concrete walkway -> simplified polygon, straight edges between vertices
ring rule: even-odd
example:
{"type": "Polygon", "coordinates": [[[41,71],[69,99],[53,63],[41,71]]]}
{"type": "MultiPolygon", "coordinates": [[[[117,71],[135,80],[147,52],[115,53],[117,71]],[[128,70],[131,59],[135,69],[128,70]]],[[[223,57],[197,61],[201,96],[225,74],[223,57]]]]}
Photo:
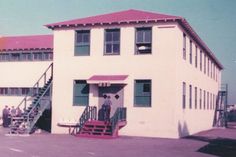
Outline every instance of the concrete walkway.
{"type": "Polygon", "coordinates": [[[0,129],[0,156],[3,157],[186,157],[200,157],[223,156],[236,157],[236,129],[215,129],[208,131],[202,132],[193,136],[181,139],[146,138],[138,137],[121,137],[117,139],[112,139],[106,140],[98,139],[80,138],[69,135],[54,135],[45,133],[39,134],[35,134],[28,136],[6,136],[7,129],[0,129]]]}

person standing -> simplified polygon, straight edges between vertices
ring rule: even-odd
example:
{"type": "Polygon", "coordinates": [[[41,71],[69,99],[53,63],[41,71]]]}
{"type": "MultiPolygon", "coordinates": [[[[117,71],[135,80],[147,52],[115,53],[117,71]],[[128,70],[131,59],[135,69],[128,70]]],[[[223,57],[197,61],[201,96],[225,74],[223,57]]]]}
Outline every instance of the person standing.
{"type": "Polygon", "coordinates": [[[109,122],[110,118],[111,107],[112,103],[110,99],[111,98],[109,95],[105,98],[104,105],[105,109],[105,113],[103,114],[105,114],[104,118],[105,122],[109,122]]]}
{"type": "Polygon", "coordinates": [[[8,125],[8,117],[9,115],[8,106],[4,106],[6,107],[3,109],[2,115],[3,123],[3,127],[7,127],[8,125]]]}

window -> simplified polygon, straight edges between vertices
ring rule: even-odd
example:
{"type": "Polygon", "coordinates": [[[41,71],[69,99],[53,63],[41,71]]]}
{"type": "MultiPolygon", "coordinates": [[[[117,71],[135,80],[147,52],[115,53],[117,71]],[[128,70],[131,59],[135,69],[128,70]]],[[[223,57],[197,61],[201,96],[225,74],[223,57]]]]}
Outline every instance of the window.
{"type": "Polygon", "coordinates": [[[200,71],[202,71],[202,51],[200,49],[200,71]]]}
{"type": "Polygon", "coordinates": [[[0,55],[0,61],[9,61],[10,56],[11,55],[7,53],[3,53],[1,54],[0,55]]]}
{"type": "Polygon", "coordinates": [[[189,107],[191,110],[192,106],[192,85],[189,85],[189,107]]]}
{"type": "Polygon", "coordinates": [[[207,60],[207,76],[209,76],[209,67],[210,69],[209,64],[209,57],[207,60]]]}
{"type": "Polygon", "coordinates": [[[79,30],[81,31],[76,31],[76,37],[75,42],[76,40],[75,47],[75,56],[86,56],[90,55],[90,30],[79,30]]]}
{"type": "Polygon", "coordinates": [[[26,95],[30,94],[30,88],[22,88],[21,91],[22,95],[26,95]]]}
{"type": "Polygon", "coordinates": [[[19,61],[20,59],[20,53],[11,53],[10,56],[11,61],[19,61]]]}
{"type": "Polygon", "coordinates": [[[120,52],[120,29],[109,29],[105,30],[105,43],[104,47],[105,47],[104,51],[105,49],[104,54],[107,55],[112,55],[110,54],[116,55],[114,54],[118,55],[120,52]]]}
{"type": "Polygon", "coordinates": [[[212,109],[212,94],[210,92],[210,109],[212,109]]]}
{"type": "Polygon", "coordinates": [[[197,109],[197,87],[195,87],[195,109],[197,109]]]}
{"type": "Polygon", "coordinates": [[[182,108],[185,109],[186,107],[186,84],[187,83],[183,82],[182,89],[182,108]]]}
{"type": "Polygon", "coordinates": [[[206,74],[206,54],[204,52],[204,74],[206,74]]]}
{"type": "Polygon", "coordinates": [[[152,48],[152,28],[137,28],[136,31],[136,54],[151,54],[152,48]]]}
{"type": "Polygon", "coordinates": [[[134,106],[139,107],[151,107],[151,80],[135,80],[134,89],[134,106]]]}
{"type": "Polygon", "coordinates": [[[19,95],[19,89],[17,88],[10,88],[10,93],[8,94],[13,95],[19,95]]]}
{"type": "Polygon", "coordinates": [[[186,34],[183,34],[183,59],[186,60],[186,34]]]}
{"type": "Polygon", "coordinates": [[[215,109],[215,95],[213,93],[213,109],[215,109]]]}
{"type": "Polygon", "coordinates": [[[22,53],[21,56],[21,60],[24,61],[28,61],[32,60],[32,54],[30,53],[22,53]]]}
{"type": "Polygon", "coordinates": [[[189,60],[191,65],[192,63],[192,40],[190,40],[190,46],[189,49],[190,47],[189,55],[189,60]]]}
{"type": "Polygon", "coordinates": [[[52,60],[53,58],[53,53],[51,52],[44,52],[43,55],[44,55],[43,59],[46,60],[52,60]]]}
{"type": "Polygon", "coordinates": [[[203,96],[203,107],[205,110],[206,106],[206,91],[204,89],[203,96]]]}
{"type": "Polygon", "coordinates": [[[209,92],[207,92],[207,109],[209,109],[209,92]]]}
{"type": "Polygon", "coordinates": [[[199,109],[203,108],[202,107],[202,89],[200,89],[200,91],[199,96],[200,94],[199,99],[200,97],[199,102],[199,109]]]}
{"type": "Polygon", "coordinates": [[[33,57],[33,60],[38,61],[42,61],[43,60],[43,56],[41,52],[36,52],[38,53],[32,53],[33,57]]]}
{"type": "Polygon", "coordinates": [[[89,86],[85,80],[78,80],[74,81],[74,88],[73,101],[73,105],[76,106],[87,106],[89,102],[89,86]]]}
{"type": "Polygon", "coordinates": [[[198,48],[196,44],[195,49],[195,66],[197,69],[198,61],[198,48]]]}
{"type": "Polygon", "coordinates": [[[8,88],[0,88],[0,95],[8,95],[8,88]]]}

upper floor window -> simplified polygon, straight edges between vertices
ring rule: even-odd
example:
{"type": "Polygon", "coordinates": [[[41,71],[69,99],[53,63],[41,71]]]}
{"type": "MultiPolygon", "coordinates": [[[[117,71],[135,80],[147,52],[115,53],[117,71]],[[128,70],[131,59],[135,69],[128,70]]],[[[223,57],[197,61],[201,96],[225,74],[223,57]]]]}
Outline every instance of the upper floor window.
{"type": "Polygon", "coordinates": [[[192,63],[192,40],[190,40],[190,45],[189,50],[190,48],[189,55],[189,61],[191,65],[192,63]]]}
{"type": "Polygon", "coordinates": [[[183,34],[183,59],[186,60],[186,34],[183,34]]]}
{"type": "Polygon", "coordinates": [[[202,71],[202,50],[200,50],[200,71],[202,71]]]}
{"type": "Polygon", "coordinates": [[[136,43],[135,41],[136,47],[136,54],[151,54],[152,48],[152,28],[148,27],[149,28],[137,28],[136,31],[136,43]]]}
{"type": "Polygon", "coordinates": [[[195,66],[197,69],[198,61],[198,48],[196,44],[195,49],[195,66]]]}
{"type": "Polygon", "coordinates": [[[192,85],[189,85],[189,107],[191,110],[192,106],[192,85]]]}
{"type": "Polygon", "coordinates": [[[106,29],[105,32],[105,43],[104,48],[105,46],[104,53],[106,55],[118,55],[120,52],[120,29],[106,29]]]}
{"type": "Polygon", "coordinates": [[[151,107],[151,80],[135,80],[134,89],[134,106],[141,107],[151,107]]]}
{"type": "Polygon", "coordinates": [[[75,56],[86,56],[90,54],[90,30],[79,30],[81,31],[76,31],[76,37],[75,42],[76,40],[75,47],[75,56]]]}

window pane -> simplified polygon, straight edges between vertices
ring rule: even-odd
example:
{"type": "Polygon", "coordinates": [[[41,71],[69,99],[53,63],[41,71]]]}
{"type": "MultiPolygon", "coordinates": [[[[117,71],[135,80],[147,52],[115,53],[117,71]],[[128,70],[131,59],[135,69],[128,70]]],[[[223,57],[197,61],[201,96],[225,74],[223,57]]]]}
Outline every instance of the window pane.
{"type": "Polygon", "coordinates": [[[112,53],[112,44],[106,44],[106,49],[105,53],[112,53]]]}
{"type": "Polygon", "coordinates": [[[89,34],[87,33],[86,32],[83,36],[83,42],[85,43],[89,43],[90,38],[89,40],[89,34]]]}
{"type": "Polygon", "coordinates": [[[145,30],[144,35],[144,42],[146,42],[150,43],[151,41],[151,31],[149,30],[145,30]]]}
{"type": "Polygon", "coordinates": [[[106,40],[104,41],[112,41],[112,32],[106,32],[106,40]]]}
{"type": "Polygon", "coordinates": [[[143,38],[143,31],[137,31],[137,40],[138,44],[140,41],[142,43],[144,41],[143,38]]]}
{"type": "Polygon", "coordinates": [[[90,48],[89,45],[82,45],[80,46],[76,46],[75,49],[75,55],[78,56],[76,55],[80,56],[84,56],[89,55],[90,48]]]}
{"type": "Polygon", "coordinates": [[[78,33],[77,36],[77,43],[81,43],[83,41],[82,38],[82,34],[78,33]]]}
{"type": "Polygon", "coordinates": [[[117,31],[113,33],[113,41],[120,41],[120,31],[117,31]]]}
{"type": "Polygon", "coordinates": [[[115,53],[119,53],[120,51],[120,45],[118,44],[113,44],[113,52],[115,53]]]}

